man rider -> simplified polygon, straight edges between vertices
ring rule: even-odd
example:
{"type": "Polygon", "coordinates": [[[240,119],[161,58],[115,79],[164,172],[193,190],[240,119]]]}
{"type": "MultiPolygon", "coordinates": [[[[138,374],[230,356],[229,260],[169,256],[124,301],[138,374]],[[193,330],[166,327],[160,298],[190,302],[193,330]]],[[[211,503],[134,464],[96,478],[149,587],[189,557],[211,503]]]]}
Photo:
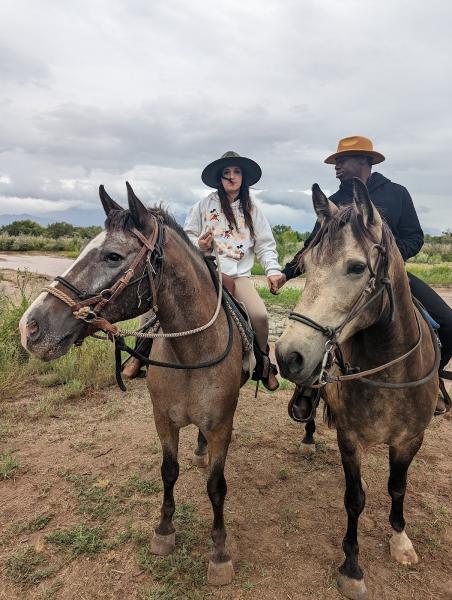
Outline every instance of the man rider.
{"type": "MultiPolygon", "coordinates": [[[[372,166],[386,160],[383,155],[373,150],[373,145],[370,139],[360,136],[352,136],[340,140],[336,152],[324,160],[325,164],[335,164],[336,177],[340,180],[339,190],[331,196],[330,200],[339,206],[350,203],[353,195],[352,186],[352,177],[357,177],[366,183],[373,203],[377,207],[391,229],[402,257],[406,261],[417,254],[423,245],[424,237],[411,197],[406,188],[389,180],[378,172],[371,173],[372,166]]],[[[433,318],[440,326],[438,333],[442,346],[441,351],[440,376],[452,356],[452,310],[436,292],[413,274],[408,273],[409,282],[413,295],[422,303],[433,318]]],[[[313,417],[312,394],[310,389],[300,387],[295,390],[294,409],[297,420],[308,421],[313,417]]],[[[299,265],[300,255],[320,228],[317,221],[313,231],[293,260],[286,264],[283,273],[286,279],[272,289],[273,294],[288,280],[300,274],[299,265]]],[[[440,396],[435,414],[442,414],[449,409],[444,398],[440,396]]]]}

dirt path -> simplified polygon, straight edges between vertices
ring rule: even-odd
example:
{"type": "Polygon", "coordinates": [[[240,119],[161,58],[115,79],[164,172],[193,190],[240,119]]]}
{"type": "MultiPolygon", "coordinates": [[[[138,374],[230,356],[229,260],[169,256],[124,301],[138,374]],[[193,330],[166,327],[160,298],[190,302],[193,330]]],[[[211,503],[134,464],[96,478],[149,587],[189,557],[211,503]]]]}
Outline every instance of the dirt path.
{"type": "MultiPolygon", "coordinates": [[[[173,559],[152,559],[148,553],[150,537],[158,519],[161,497],[153,485],[159,482],[160,451],[152,417],[152,409],[143,380],[131,382],[125,395],[113,387],[74,402],[46,417],[37,417],[34,411],[45,389],[31,386],[32,393],[5,405],[0,451],[10,450],[20,464],[13,478],[0,483],[2,493],[0,563],[0,598],[7,600],[55,598],[64,600],[137,599],[156,600],[201,599],[319,600],[340,598],[335,586],[335,570],[342,559],[341,540],[344,533],[343,476],[333,431],[319,424],[318,453],[311,459],[302,458],[297,451],[302,429],[286,417],[286,405],[291,392],[263,393],[255,401],[252,386],[246,385],[241,394],[226,473],[229,489],[226,510],[229,543],[236,567],[236,582],[223,589],[208,590],[204,582],[209,550],[210,507],[205,490],[207,474],[190,463],[196,432],[192,426],[182,431],[180,458],[181,472],[175,493],[179,507],[178,550],[173,559]],[[91,534],[91,555],[82,551],[89,547],[87,530],[74,526],[102,527],[91,534]],[[78,535],[64,537],[60,531],[69,528],[78,535]],[[96,553],[95,539],[102,544],[96,553]],[[45,536],[53,533],[53,543],[45,536]]],[[[450,522],[452,461],[449,450],[452,421],[443,418],[433,421],[410,473],[406,506],[407,526],[421,560],[416,567],[402,568],[390,559],[388,549],[387,451],[379,447],[365,458],[364,476],[369,486],[366,508],[360,522],[360,549],[371,600],[452,599],[451,555],[452,527],[450,522]]]]}

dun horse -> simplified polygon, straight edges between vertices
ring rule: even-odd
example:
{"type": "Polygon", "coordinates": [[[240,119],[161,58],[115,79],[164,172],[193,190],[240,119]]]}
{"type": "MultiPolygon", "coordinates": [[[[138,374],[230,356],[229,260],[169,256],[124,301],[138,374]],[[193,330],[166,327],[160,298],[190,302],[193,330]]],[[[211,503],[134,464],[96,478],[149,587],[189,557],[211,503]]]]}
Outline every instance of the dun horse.
{"type": "Polygon", "coordinates": [[[175,546],[175,531],[172,520],[175,509],[173,489],[179,474],[178,455],[179,429],[189,424],[195,424],[200,429],[197,460],[205,466],[210,465],[207,488],[214,515],[212,533],[214,548],[209,562],[208,582],[217,586],[231,582],[235,573],[225,545],[226,536],[223,509],[227,488],[224,469],[241,381],[242,344],[239,332],[223,307],[211,326],[188,336],[179,337],[173,333],[197,329],[208,323],[219,308],[218,295],[209,270],[200,252],[191,243],[181,227],[162,209],[146,209],[127,183],[129,210],[124,210],[110,198],[101,185],[100,197],[107,216],[106,229],[91,241],[71,267],[39,296],[23,316],[20,324],[22,343],[28,350],[44,360],[51,360],[65,354],[74,343],[79,342],[96,328],[115,334],[116,330],[113,323],[134,317],[153,308],[158,311],[158,318],[165,337],[155,340],[152,355],[153,360],[172,364],[180,368],[149,367],[147,383],[153,404],[155,424],[162,445],[163,457],[161,473],[165,489],[160,522],[154,533],[151,548],[154,553],[164,555],[171,553],[175,546]],[[193,366],[210,365],[207,369],[193,366]]]}
{"type": "Polygon", "coordinates": [[[345,506],[349,522],[343,542],[345,560],[339,569],[338,581],[340,591],[349,598],[362,600],[367,597],[363,574],[358,562],[357,522],[366,502],[361,477],[361,454],[370,447],[380,443],[388,444],[390,469],[388,489],[392,502],[389,519],[392,530],[389,553],[402,565],[418,563],[418,557],[406,532],[403,509],[408,467],[422,444],[425,429],[433,416],[438,390],[437,373],[439,354],[434,334],[413,303],[403,262],[390,231],[373,205],[364,184],[359,180],[354,180],[354,204],[339,208],[329,201],[316,184],[313,188],[313,203],[322,228],[302,257],[307,279],[304,293],[276,347],[276,354],[282,375],[296,383],[316,387],[332,381],[336,384],[327,389],[328,408],[334,418],[345,477],[345,506]]]}

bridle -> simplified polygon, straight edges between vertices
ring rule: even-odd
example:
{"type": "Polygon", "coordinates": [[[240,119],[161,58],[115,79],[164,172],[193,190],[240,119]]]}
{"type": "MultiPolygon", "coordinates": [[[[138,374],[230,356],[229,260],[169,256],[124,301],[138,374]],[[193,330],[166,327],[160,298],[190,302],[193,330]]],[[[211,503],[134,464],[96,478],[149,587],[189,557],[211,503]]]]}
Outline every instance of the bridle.
{"type": "Polygon", "coordinates": [[[119,334],[119,329],[113,324],[101,315],[101,311],[111,302],[117,298],[126,288],[147,278],[149,282],[149,289],[150,293],[149,300],[153,302],[152,308],[154,313],[158,313],[157,298],[157,290],[159,286],[163,256],[164,229],[161,222],[152,214],[152,233],[148,240],[138,229],[134,228],[130,231],[142,244],[141,248],[129,267],[110,288],[105,289],[95,294],[89,294],[85,291],[80,290],[61,275],[54,279],[77,296],[77,301],[73,300],[70,296],[61,290],[51,285],[45,286],[42,290],[56,297],[69,306],[74,317],[84,321],[90,325],[90,331],[103,330],[110,336],[114,338],[119,334]],[[135,277],[136,270],[144,258],[146,263],[145,269],[142,275],[135,277]]]}
{"type": "MultiPolygon", "coordinates": [[[[367,256],[367,267],[370,273],[370,277],[368,283],[355,302],[344,320],[337,327],[323,326],[305,315],[295,312],[291,312],[288,318],[308,326],[320,332],[327,338],[324,355],[321,364],[321,368],[316,382],[306,387],[318,389],[330,383],[336,383],[359,380],[368,385],[377,387],[393,389],[410,388],[422,385],[430,380],[438,370],[440,359],[440,354],[435,332],[431,326],[429,320],[425,319],[429,327],[435,350],[435,362],[433,368],[425,377],[412,382],[396,383],[370,379],[367,376],[380,372],[405,360],[420,347],[423,338],[421,325],[416,310],[415,315],[418,331],[417,341],[406,353],[382,365],[363,371],[357,366],[352,366],[345,362],[338,340],[341,333],[347,325],[381,297],[380,317],[382,316],[383,306],[383,293],[387,293],[389,301],[389,311],[388,322],[394,322],[394,297],[392,285],[389,275],[389,262],[386,248],[381,244],[373,244],[369,249],[367,256]],[[374,269],[371,263],[372,254],[374,250],[379,251],[374,269]],[[331,371],[336,364],[342,375],[333,375],[331,371]],[[377,275],[382,269],[382,277],[377,275]]],[[[424,315],[424,309],[414,297],[413,301],[421,314],[424,315]]]]}
{"type": "Polygon", "coordinates": [[[225,310],[228,327],[228,339],[224,351],[217,357],[197,364],[171,363],[154,360],[140,354],[125,343],[124,335],[152,338],[178,338],[195,334],[207,329],[216,321],[223,302],[223,294],[221,273],[220,269],[216,279],[215,268],[206,261],[218,295],[216,310],[209,322],[192,330],[172,333],[152,332],[146,333],[123,331],[101,315],[101,311],[121,294],[126,288],[147,278],[149,282],[149,298],[154,314],[158,313],[157,293],[161,280],[164,257],[163,247],[164,237],[164,223],[154,215],[150,215],[152,222],[152,233],[149,239],[134,227],[131,232],[143,245],[127,270],[111,287],[92,295],[79,289],[62,276],[58,276],[54,279],[78,297],[76,301],[63,291],[51,285],[45,286],[42,290],[49,293],[63,302],[70,308],[74,318],[85,321],[89,326],[89,334],[97,338],[95,331],[104,331],[109,339],[115,343],[116,380],[121,390],[126,391],[121,374],[121,353],[124,351],[137,358],[144,364],[167,368],[192,370],[214,366],[224,360],[230,352],[233,342],[233,317],[228,309],[225,310]],[[135,277],[136,270],[144,258],[146,266],[142,275],[135,277]]]}

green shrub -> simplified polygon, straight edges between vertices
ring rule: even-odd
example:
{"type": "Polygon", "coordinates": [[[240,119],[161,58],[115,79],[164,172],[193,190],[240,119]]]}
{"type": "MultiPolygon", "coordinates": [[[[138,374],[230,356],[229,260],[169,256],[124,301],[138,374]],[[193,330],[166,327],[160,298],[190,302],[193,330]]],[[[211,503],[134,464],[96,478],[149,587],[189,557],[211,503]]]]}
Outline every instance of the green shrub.
{"type": "Polygon", "coordinates": [[[432,265],[428,264],[423,265],[414,263],[407,263],[406,267],[408,271],[412,273],[429,285],[444,286],[452,286],[452,263],[445,263],[432,265]]]}

